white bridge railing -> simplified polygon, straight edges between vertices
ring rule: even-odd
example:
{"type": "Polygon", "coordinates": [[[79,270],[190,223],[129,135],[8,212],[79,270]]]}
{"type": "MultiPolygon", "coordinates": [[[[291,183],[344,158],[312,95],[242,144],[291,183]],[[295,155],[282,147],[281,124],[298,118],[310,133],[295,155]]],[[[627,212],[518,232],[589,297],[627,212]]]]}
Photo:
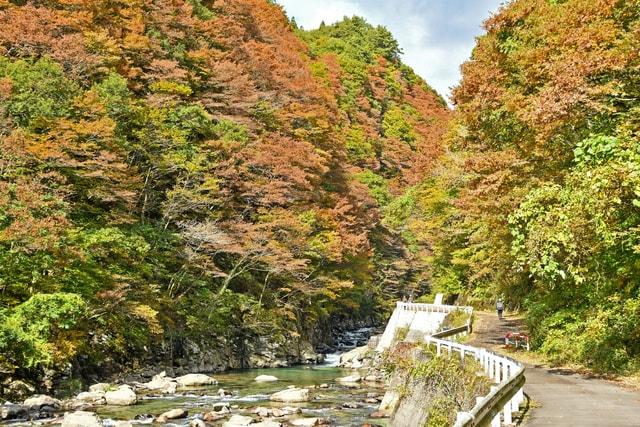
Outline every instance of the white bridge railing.
{"type": "MultiPolygon", "coordinates": [[[[426,335],[425,339],[426,343],[436,345],[436,355],[446,352],[450,355],[457,351],[463,361],[469,355],[479,362],[485,373],[496,385],[491,387],[490,393],[483,397],[478,397],[475,406],[468,412],[458,412],[455,427],[482,426],[488,425],[495,427],[513,424],[513,412],[518,412],[521,404],[524,400],[523,386],[525,381],[524,368],[520,363],[507,357],[496,354],[483,348],[478,348],[426,335]]],[[[440,337],[449,336],[460,333],[459,328],[434,334],[440,337]]]]}
{"type": "Polygon", "coordinates": [[[396,308],[400,310],[407,311],[417,312],[438,313],[443,313],[447,314],[456,311],[461,310],[469,314],[473,311],[472,307],[462,306],[447,305],[437,304],[417,303],[413,303],[397,302],[396,308]]]}

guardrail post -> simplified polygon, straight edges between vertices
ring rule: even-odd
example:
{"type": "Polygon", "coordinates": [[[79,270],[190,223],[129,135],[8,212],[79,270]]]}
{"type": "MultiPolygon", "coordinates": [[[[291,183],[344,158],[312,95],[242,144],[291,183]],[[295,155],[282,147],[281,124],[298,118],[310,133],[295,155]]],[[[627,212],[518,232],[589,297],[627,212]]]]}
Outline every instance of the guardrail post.
{"type": "Polygon", "coordinates": [[[508,401],[505,405],[503,409],[503,411],[504,423],[508,425],[512,423],[512,406],[510,401],[508,401]]]}
{"type": "Polygon", "coordinates": [[[503,381],[509,378],[509,367],[507,363],[503,363],[502,368],[502,379],[503,381]]]}
{"type": "Polygon", "coordinates": [[[472,421],[473,417],[470,413],[466,412],[457,412],[456,417],[455,426],[463,426],[472,421]]]}

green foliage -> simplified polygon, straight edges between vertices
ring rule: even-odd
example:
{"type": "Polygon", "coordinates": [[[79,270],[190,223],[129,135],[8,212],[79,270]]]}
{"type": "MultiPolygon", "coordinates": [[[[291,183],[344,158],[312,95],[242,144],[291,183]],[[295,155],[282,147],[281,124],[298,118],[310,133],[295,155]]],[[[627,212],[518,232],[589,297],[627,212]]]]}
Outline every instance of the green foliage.
{"type": "Polygon", "coordinates": [[[369,170],[362,171],[356,175],[356,179],[368,187],[373,198],[382,206],[386,206],[391,199],[391,196],[388,189],[386,180],[382,177],[369,170]]]}
{"type": "Polygon", "coordinates": [[[12,88],[11,96],[7,103],[6,110],[9,115],[14,118],[20,126],[35,128],[47,125],[49,120],[59,117],[64,117],[71,113],[73,98],[79,94],[79,88],[76,83],[65,77],[61,66],[52,60],[46,57],[33,62],[22,60],[13,62],[3,57],[0,60],[0,78],[6,78],[10,80],[12,88]]]}
{"type": "Polygon", "coordinates": [[[67,293],[56,293],[52,294],[37,294],[18,306],[0,311],[0,362],[28,368],[50,365],[55,362],[64,361],[75,354],[73,347],[67,340],[65,332],[75,327],[86,313],[86,304],[79,295],[67,293]]]}
{"type": "Polygon", "coordinates": [[[369,140],[362,129],[352,127],[347,130],[345,134],[345,143],[347,151],[350,157],[350,160],[355,162],[369,160],[373,159],[376,155],[376,150],[373,141],[369,140]]]}
{"type": "Polygon", "coordinates": [[[411,123],[406,118],[414,116],[417,114],[408,107],[402,108],[394,103],[385,114],[382,123],[385,138],[396,138],[404,142],[413,148],[415,148],[415,144],[417,137],[417,135],[411,123]]]}

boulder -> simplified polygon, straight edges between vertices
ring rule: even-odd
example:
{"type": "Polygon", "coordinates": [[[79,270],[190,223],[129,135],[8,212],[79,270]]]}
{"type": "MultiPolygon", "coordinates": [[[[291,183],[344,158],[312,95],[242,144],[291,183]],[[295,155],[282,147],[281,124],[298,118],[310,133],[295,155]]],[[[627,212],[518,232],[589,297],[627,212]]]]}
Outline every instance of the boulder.
{"type": "Polygon", "coordinates": [[[31,384],[21,380],[14,380],[10,378],[2,382],[2,387],[4,388],[3,393],[4,397],[11,398],[17,400],[22,400],[32,395],[37,389],[31,384]]]}
{"type": "Polygon", "coordinates": [[[39,409],[45,406],[53,408],[60,408],[61,404],[59,400],[46,395],[34,395],[23,402],[24,406],[30,409],[39,409]]]}
{"type": "Polygon", "coordinates": [[[62,421],[62,427],[103,427],[103,425],[98,417],[95,413],[82,411],[77,411],[70,413],[66,413],[62,421]]]}
{"type": "Polygon", "coordinates": [[[288,403],[305,402],[310,400],[309,391],[308,389],[301,389],[295,388],[289,389],[290,388],[275,393],[270,396],[270,400],[272,401],[288,403]]]}
{"type": "Polygon", "coordinates": [[[348,352],[341,355],[340,360],[340,364],[348,363],[352,363],[356,361],[362,361],[370,350],[369,346],[361,346],[363,347],[358,347],[348,352]]]}
{"type": "Polygon", "coordinates": [[[229,420],[224,423],[222,427],[241,427],[248,426],[253,422],[253,418],[247,416],[237,415],[233,415],[229,420]]]}
{"type": "Polygon", "coordinates": [[[180,408],[176,409],[175,409],[167,411],[163,413],[159,416],[157,417],[156,421],[160,423],[165,423],[169,420],[185,418],[188,416],[188,411],[184,409],[180,408]]]}
{"type": "Polygon", "coordinates": [[[274,376],[270,375],[260,375],[255,378],[255,381],[260,382],[271,382],[278,381],[278,378],[274,376]]]}
{"type": "Polygon", "coordinates": [[[105,392],[112,388],[111,384],[107,383],[99,383],[92,385],[89,387],[89,391],[96,392],[105,392]]]}
{"type": "Polygon", "coordinates": [[[264,418],[268,417],[272,415],[272,410],[268,408],[264,407],[256,407],[252,412],[256,414],[262,418],[264,418]]]}
{"type": "Polygon", "coordinates": [[[28,417],[28,408],[21,405],[13,404],[8,403],[4,405],[0,406],[0,420],[12,420],[24,418],[28,417]]]}
{"type": "Polygon", "coordinates": [[[208,412],[203,415],[203,420],[209,422],[213,422],[218,421],[226,417],[226,414],[221,413],[212,411],[208,412]]]}
{"type": "Polygon", "coordinates": [[[357,383],[361,381],[362,379],[360,375],[356,374],[353,374],[345,377],[337,378],[336,381],[340,383],[357,383]]]}
{"type": "Polygon", "coordinates": [[[217,381],[213,378],[207,375],[203,374],[188,374],[183,376],[182,376],[175,379],[179,386],[184,387],[188,387],[217,384],[217,381]]]}
{"type": "Polygon", "coordinates": [[[152,380],[146,383],[139,384],[141,387],[147,390],[160,392],[166,394],[171,394],[175,393],[178,386],[177,382],[171,378],[167,376],[165,371],[164,371],[152,377],[152,380]]]}
{"type": "Polygon", "coordinates": [[[114,391],[109,391],[105,393],[105,397],[107,405],[112,405],[125,406],[134,405],[137,401],[137,397],[134,391],[127,385],[123,385],[114,391]]]}
{"type": "Polygon", "coordinates": [[[79,393],[76,397],[76,401],[87,404],[94,405],[102,405],[106,404],[105,393],[100,391],[90,391],[88,392],[83,392],[79,393]]]}
{"type": "Polygon", "coordinates": [[[200,419],[192,419],[189,423],[189,427],[206,427],[206,425],[204,421],[200,419]]]}

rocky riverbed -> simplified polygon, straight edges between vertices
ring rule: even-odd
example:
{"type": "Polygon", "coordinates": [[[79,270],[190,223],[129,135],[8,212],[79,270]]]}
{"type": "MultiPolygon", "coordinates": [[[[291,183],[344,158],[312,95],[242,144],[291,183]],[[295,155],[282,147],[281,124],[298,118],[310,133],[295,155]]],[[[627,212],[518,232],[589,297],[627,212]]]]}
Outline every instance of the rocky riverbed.
{"type": "Polygon", "coordinates": [[[2,416],[6,422],[16,426],[29,425],[60,425],[64,427],[84,426],[89,427],[107,426],[120,427],[148,424],[171,426],[218,426],[231,427],[248,425],[259,427],[332,425],[339,426],[384,425],[379,420],[371,421],[369,416],[376,411],[384,393],[384,385],[366,371],[323,366],[274,369],[256,369],[230,372],[211,377],[199,374],[174,378],[158,375],[149,382],[124,385],[98,384],[71,399],[60,401],[43,395],[29,399],[19,405],[2,405],[2,416]]]}
{"type": "Polygon", "coordinates": [[[384,395],[384,378],[375,369],[376,362],[366,344],[374,329],[365,327],[341,334],[328,354],[318,357],[324,364],[281,368],[235,370],[213,375],[194,373],[172,377],[163,371],[150,377],[139,376],[115,383],[96,383],[81,392],[60,400],[46,395],[35,395],[21,402],[6,402],[0,408],[0,418],[3,423],[16,426],[45,425],[68,427],[123,427],[148,424],[191,427],[218,426],[231,427],[249,425],[254,427],[303,426],[326,425],[343,426],[384,425],[384,421],[373,418],[384,395]]]}

